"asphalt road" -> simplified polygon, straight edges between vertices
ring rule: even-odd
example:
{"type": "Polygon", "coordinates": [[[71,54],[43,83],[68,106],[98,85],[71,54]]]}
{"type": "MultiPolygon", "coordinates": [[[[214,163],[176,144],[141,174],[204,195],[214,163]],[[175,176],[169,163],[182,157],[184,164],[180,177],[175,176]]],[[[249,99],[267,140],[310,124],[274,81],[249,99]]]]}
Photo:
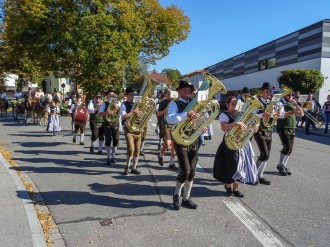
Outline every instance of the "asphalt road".
{"type": "MultiPolygon", "coordinates": [[[[272,153],[265,173],[268,179],[272,182],[271,186],[240,185],[240,189],[245,195],[244,199],[227,198],[222,184],[213,179],[212,170],[214,155],[223,135],[219,129],[218,121],[213,123],[214,135],[200,150],[200,166],[193,186],[192,198],[200,207],[196,210],[182,209],[178,211],[173,210],[172,203],[176,173],[167,169],[169,158],[168,154],[164,159],[164,167],[160,167],[157,162],[157,137],[154,131],[155,117],[149,123],[147,142],[145,146],[145,157],[140,158],[139,165],[142,175],[123,175],[125,160],[125,143],[122,135],[117,157],[118,162],[110,167],[105,165],[106,157],[89,153],[90,135],[88,130],[85,140],[85,146],[72,143],[70,119],[62,116],[61,123],[63,131],[53,137],[44,131],[44,127],[27,124],[19,124],[10,119],[1,119],[0,141],[8,144],[8,148],[14,151],[14,157],[24,171],[32,180],[47,204],[61,233],[66,246],[254,246],[329,246],[330,238],[329,176],[330,172],[329,159],[329,150],[330,138],[308,135],[298,132],[295,141],[294,150],[288,164],[294,175],[285,177],[279,176],[276,167],[279,158],[281,146],[277,133],[273,133],[273,142],[272,153]],[[105,222],[111,222],[110,225],[101,226],[105,222]]],[[[254,144],[256,156],[258,151],[254,144]]]]}

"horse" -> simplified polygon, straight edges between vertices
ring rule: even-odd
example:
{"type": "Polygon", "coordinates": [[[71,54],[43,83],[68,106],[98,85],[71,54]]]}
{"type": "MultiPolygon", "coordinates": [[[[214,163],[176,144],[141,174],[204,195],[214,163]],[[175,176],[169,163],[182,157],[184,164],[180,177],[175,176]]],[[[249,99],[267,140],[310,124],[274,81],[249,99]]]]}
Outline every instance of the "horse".
{"type": "Polygon", "coordinates": [[[57,104],[61,102],[61,94],[59,93],[53,93],[53,97],[52,95],[53,99],[53,101],[57,104]]]}
{"type": "Polygon", "coordinates": [[[5,113],[5,117],[7,117],[8,103],[6,99],[0,98],[0,117],[4,116],[3,115],[3,113],[5,113]]]}
{"type": "Polygon", "coordinates": [[[35,119],[37,118],[37,125],[38,123],[40,127],[41,125],[41,118],[44,117],[44,126],[48,125],[47,124],[48,113],[47,112],[47,108],[50,104],[52,100],[52,96],[49,94],[46,95],[41,97],[32,105],[34,109],[32,113],[32,115],[34,123],[35,123],[35,119]]]}

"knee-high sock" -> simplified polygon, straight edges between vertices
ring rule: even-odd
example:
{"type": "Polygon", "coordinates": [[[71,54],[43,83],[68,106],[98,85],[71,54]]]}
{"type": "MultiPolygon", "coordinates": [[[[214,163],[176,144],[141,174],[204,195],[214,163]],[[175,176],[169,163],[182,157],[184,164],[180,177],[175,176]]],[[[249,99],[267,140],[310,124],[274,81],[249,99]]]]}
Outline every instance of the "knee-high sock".
{"type": "Polygon", "coordinates": [[[143,151],[144,146],[145,142],[144,140],[143,142],[141,142],[140,152],[141,151],[143,151]]]}
{"type": "Polygon", "coordinates": [[[263,176],[264,171],[267,164],[267,161],[263,161],[265,162],[261,162],[260,166],[258,168],[258,178],[262,178],[263,176]]]}
{"type": "Polygon", "coordinates": [[[112,158],[115,158],[116,148],[117,147],[113,147],[111,148],[112,150],[112,158]]]}
{"type": "Polygon", "coordinates": [[[96,141],[92,141],[91,139],[91,147],[94,147],[96,141]]]}
{"type": "Polygon", "coordinates": [[[80,142],[83,142],[84,138],[84,133],[81,133],[80,138],[80,142]]]}
{"type": "Polygon", "coordinates": [[[98,151],[102,151],[102,150],[104,144],[104,140],[99,140],[99,144],[98,151]]]}
{"type": "Polygon", "coordinates": [[[139,157],[137,156],[138,157],[133,157],[133,165],[132,169],[136,169],[137,167],[139,157]]]}
{"type": "Polygon", "coordinates": [[[184,185],[184,183],[181,183],[177,181],[176,188],[175,189],[174,196],[177,195],[179,195],[180,197],[182,189],[184,185]]]}
{"type": "Polygon", "coordinates": [[[285,155],[281,153],[279,162],[279,166],[285,165],[284,164],[284,160],[286,156],[287,155],[285,155]]]}
{"type": "Polygon", "coordinates": [[[108,159],[110,159],[111,153],[111,147],[106,146],[107,158],[108,159]]]}
{"type": "Polygon", "coordinates": [[[286,168],[287,165],[287,161],[288,162],[290,156],[288,155],[287,154],[284,160],[283,164],[286,168]]]}
{"type": "Polygon", "coordinates": [[[130,168],[132,159],[132,156],[128,156],[127,159],[127,165],[126,163],[127,168],[130,168]]]}
{"type": "Polygon", "coordinates": [[[170,159],[170,164],[174,164],[175,158],[175,156],[171,156],[170,159]]]}
{"type": "Polygon", "coordinates": [[[193,181],[186,181],[184,185],[184,187],[183,200],[188,200],[190,198],[190,194],[192,187],[193,181]]]}
{"type": "Polygon", "coordinates": [[[73,138],[76,139],[77,133],[73,133],[73,138]]]}

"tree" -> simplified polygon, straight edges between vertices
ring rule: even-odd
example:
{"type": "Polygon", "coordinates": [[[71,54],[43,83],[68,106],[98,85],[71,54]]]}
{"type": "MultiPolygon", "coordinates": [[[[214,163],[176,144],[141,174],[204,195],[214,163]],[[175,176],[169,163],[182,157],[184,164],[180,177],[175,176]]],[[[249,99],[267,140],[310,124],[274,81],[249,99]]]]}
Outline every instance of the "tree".
{"type": "Polygon", "coordinates": [[[0,51],[4,51],[7,55],[3,57],[3,66],[8,63],[10,70],[22,70],[22,66],[19,66],[18,51],[28,64],[33,65],[28,72],[40,71],[53,72],[55,76],[60,75],[72,79],[82,87],[85,92],[95,93],[112,85],[119,87],[127,66],[131,68],[137,68],[140,60],[144,63],[154,64],[156,60],[160,59],[168,55],[170,47],[185,40],[190,32],[190,20],[179,7],[172,5],[164,9],[157,0],[95,0],[91,1],[77,0],[64,0],[60,1],[46,0],[25,1],[21,0],[4,0],[4,26],[0,46],[0,51]]]}
{"type": "Polygon", "coordinates": [[[167,68],[168,69],[164,69],[163,68],[162,73],[166,74],[168,78],[170,81],[170,85],[173,85],[171,86],[177,85],[178,81],[181,76],[181,74],[179,70],[175,69],[171,69],[167,68]]]}
{"type": "Polygon", "coordinates": [[[293,91],[299,91],[303,94],[314,93],[318,92],[323,85],[324,83],[324,78],[320,71],[316,70],[295,69],[291,70],[286,70],[281,72],[281,76],[277,78],[280,84],[284,84],[292,88],[293,91]]]}

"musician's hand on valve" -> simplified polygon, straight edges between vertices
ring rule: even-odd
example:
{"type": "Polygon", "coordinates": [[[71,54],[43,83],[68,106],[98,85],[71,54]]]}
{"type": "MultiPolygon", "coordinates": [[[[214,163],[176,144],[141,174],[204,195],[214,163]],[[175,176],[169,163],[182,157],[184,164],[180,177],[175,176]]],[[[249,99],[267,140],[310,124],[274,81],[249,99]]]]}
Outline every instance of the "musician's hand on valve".
{"type": "Polygon", "coordinates": [[[202,130],[203,135],[205,132],[206,134],[207,128],[207,127],[203,127],[202,130]]]}
{"type": "Polygon", "coordinates": [[[242,122],[236,122],[236,126],[241,129],[244,130],[248,129],[247,128],[247,125],[246,125],[242,122]]]}
{"type": "Polygon", "coordinates": [[[264,118],[268,118],[272,117],[272,114],[268,112],[264,112],[263,115],[264,118]]]}
{"type": "Polygon", "coordinates": [[[199,115],[195,112],[194,111],[190,111],[188,112],[187,113],[187,117],[191,118],[192,119],[197,119],[199,115]]]}
{"type": "Polygon", "coordinates": [[[134,110],[133,113],[134,114],[138,116],[142,115],[141,114],[141,112],[138,108],[134,110]]]}

